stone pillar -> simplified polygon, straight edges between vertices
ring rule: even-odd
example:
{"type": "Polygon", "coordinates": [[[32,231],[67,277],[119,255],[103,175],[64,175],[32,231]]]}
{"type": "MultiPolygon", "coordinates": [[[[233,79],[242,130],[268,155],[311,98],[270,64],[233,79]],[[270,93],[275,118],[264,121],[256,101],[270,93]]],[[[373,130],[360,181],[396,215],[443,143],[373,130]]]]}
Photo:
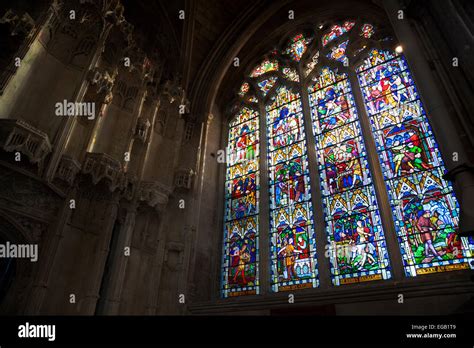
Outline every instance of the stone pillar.
{"type": "Polygon", "coordinates": [[[460,140],[459,135],[454,126],[453,118],[444,102],[445,99],[425,57],[425,52],[421,49],[420,41],[410,24],[405,13],[404,19],[398,19],[398,11],[403,10],[403,7],[399,0],[383,0],[383,4],[409,64],[413,71],[414,79],[418,88],[429,119],[438,142],[448,171],[446,178],[454,181],[454,188],[461,207],[460,215],[459,235],[474,235],[474,167],[469,161],[467,153],[460,140]]]}

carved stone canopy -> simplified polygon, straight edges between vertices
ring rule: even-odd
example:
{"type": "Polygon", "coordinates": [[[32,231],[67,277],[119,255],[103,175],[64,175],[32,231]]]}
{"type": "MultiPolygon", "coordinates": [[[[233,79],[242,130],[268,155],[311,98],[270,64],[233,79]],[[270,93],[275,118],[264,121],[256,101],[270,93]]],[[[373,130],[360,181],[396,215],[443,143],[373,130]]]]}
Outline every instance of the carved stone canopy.
{"type": "Polygon", "coordinates": [[[17,151],[26,155],[32,163],[38,164],[41,166],[46,156],[53,150],[47,134],[21,120],[9,119],[2,119],[0,122],[0,145],[5,151],[10,152],[17,151]]]}
{"type": "Polygon", "coordinates": [[[124,189],[128,182],[123,170],[121,163],[105,153],[87,153],[82,169],[82,173],[91,175],[94,186],[102,180],[105,180],[108,184],[109,188],[111,192],[115,191],[117,188],[124,189]]]}
{"type": "Polygon", "coordinates": [[[67,155],[63,155],[59,163],[55,176],[59,179],[64,181],[70,185],[72,185],[78,172],[80,171],[81,167],[80,163],[76,160],[67,155]]]}

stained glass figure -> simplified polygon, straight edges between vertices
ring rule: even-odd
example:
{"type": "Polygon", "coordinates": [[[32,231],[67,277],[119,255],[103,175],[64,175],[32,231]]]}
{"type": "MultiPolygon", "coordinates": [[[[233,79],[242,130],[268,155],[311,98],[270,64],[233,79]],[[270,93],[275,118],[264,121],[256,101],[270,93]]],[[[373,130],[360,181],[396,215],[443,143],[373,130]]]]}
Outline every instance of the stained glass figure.
{"type": "Polygon", "coordinates": [[[323,68],[315,83],[309,89],[309,95],[318,160],[318,168],[320,175],[325,219],[329,245],[332,281],[336,285],[390,278],[391,274],[384,235],[366,153],[352,91],[346,74],[340,74],[328,68],[323,68]]]}
{"type": "Polygon", "coordinates": [[[327,44],[345,33],[349,32],[355,24],[355,22],[353,21],[346,21],[342,26],[338,25],[336,25],[332,26],[330,30],[327,34],[323,35],[322,40],[323,47],[327,45],[327,44]]]}
{"type": "Polygon", "coordinates": [[[272,288],[274,292],[305,288],[310,288],[318,286],[316,259],[315,238],[313,226],[313,218],[308,169],[302,107],[300,95],[281,85],[266,107],[269,168],[271,245],[272,288]]]}
{"type": "Polygon", "coordinates": [[[254,78],[262,75],[269,72],[273,71],[277,71],[279,66],[277,60],[270,60],[266,59],[268,60],[264,60],[261,64],[254,68],[254,69],[249,76],[254,78]]]}
{"type": "Polygon", "coordinates": [[[373,49],[358,70],[358,77],[362,90],[386,184],[404,263],[405,272],[407,276],[462,269],[468,269],[473,256],[474,246],[473,239],[461,238],[455,233],[459,223],[459,207],[451,183],[442,178],[446,171],[437,144],[405,58],[392,52],[373,49]]]}
{"type": "Polygon", "coordinates": [[[258,242],[258,217],[259,195],[259,146],[258,142],[259,136],[259,122],[258,113],[250,108],[244,107],[239,111],[230,124],[227,152],[228,153],[227,164],[225,203],[225,220],[223,254],[222,293],[224,297],[257,294],[259,289],[258,265],[259,261],[258,242]]]}
{"type": "Polygon", "coordinates": [[[290,55],[290,56],[293,60],[298,62],[306,51],[308,46],[311,42],[312,41],[310,38],[306,38],[303,34],[299,34],[292,38],[290,43],[288,47],[285,52],[286,54],[290,55]]]}

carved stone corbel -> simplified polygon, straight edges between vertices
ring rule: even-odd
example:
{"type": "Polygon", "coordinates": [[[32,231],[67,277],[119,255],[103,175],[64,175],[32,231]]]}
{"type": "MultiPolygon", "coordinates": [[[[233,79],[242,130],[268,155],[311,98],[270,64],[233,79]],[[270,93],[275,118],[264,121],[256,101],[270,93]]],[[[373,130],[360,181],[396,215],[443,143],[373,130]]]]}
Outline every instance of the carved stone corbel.
{"type": "Polygon", "coordinates": [[[151,207],[158,209],[162,206],[166,206],[168,202],[169,196],[171,193],[171,189],[168,187],[158,182],[154,181],[143,181],[139,183],[138,192],[138,200],[147,203],[151,207]]]}
{"type": "Polygon", "coordinates": [[[112,192],[118,189],[124,189],[127,184],[127,179],[122,167],[121,163],[105,153],[91,153],[87,152],[85,160],[82,169],[82,173],[91,175],[92,181],[94,185],[95,185],[104,179],[107,183],[110,191],[112,192]]]}

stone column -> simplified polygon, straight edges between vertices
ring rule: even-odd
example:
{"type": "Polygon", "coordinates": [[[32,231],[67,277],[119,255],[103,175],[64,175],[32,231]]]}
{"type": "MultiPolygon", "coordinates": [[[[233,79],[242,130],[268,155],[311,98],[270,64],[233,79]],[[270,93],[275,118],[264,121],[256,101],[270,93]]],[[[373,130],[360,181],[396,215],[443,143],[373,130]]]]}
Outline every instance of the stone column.
{"type": "Polygon", "coordinates": [[[461,207],[459,229],[458,234],[463,235],[474,235],[474,168],[460,140],[459,134],[454,126],[453,116],[445,104],[443,95],[422,49],[419,39],[410,24],[405,12],[403,19],[398,19],[399,11],[404,9],[399,0],[383,0],[383,4],[409,64],[413,71],[413,77],[420,92],[421,97],[440,148],[448,171],[446,178],[454,181],[454,188],[461,207]]]}

